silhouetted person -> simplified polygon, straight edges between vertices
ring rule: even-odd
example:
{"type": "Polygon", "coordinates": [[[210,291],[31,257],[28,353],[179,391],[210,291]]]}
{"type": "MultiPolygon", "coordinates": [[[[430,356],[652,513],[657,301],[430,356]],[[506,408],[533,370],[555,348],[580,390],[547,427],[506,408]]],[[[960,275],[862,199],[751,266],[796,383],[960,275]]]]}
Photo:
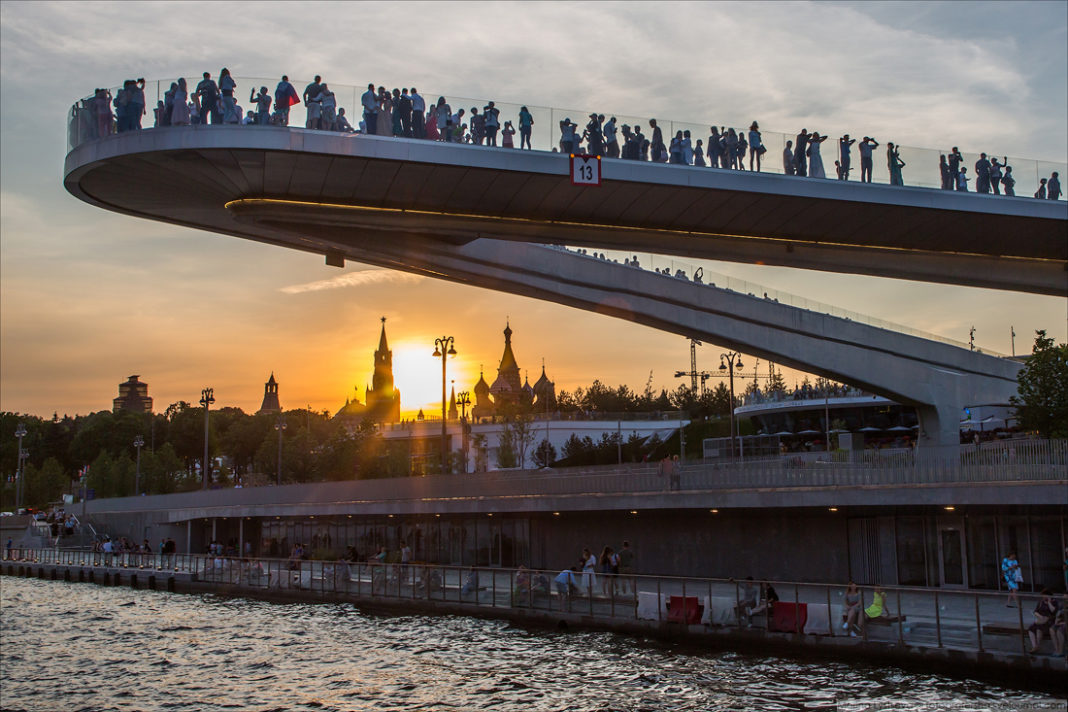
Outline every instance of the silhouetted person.
{"type": "Polygon", "coordinates": [[[848,180],[848,175],[850,171],[851,161],[851,147],[857,141],[850,138],[849,134],[845,134],[839,140],[839,180],[848,180]]]}
{"type": "Polygon", "coordinates": [[[288,126],[290,107],[298,100],[295,89],[289,82],[287,76],[283,75],[275,91],[275,111],[279,118],[279,121],[282,126],[288,126]]]}
{"type": "Polygon", "coordinates": [[[990,193],[990,173],[991,165],[987,158],[985,153],[981,153],[980,158],[975,165],[976,182],[975,187],[975,192],[986,194],[990,193]]]}
{"type": "Polygon", "coordinates": [[[1059,181],[1059,172],[1053,172],[1050,178],[1047,182],[1047,197],[1051,200],[1058,200],[1062,193],[1059,181]]]}
{"type": "Polygon", "coordinates": [[[872,155],[874,148],[878,147],[880,144],[872,138],[865,136],[857,148],[861,158],[861,182],[871,183],[872,179],[873,163],[872,155]]]}
{"type": "Polygon", "coordinates": [[[1047,179],[1042,178],[1039,185],[1038,189],[1034,195],[1035,198],[1040,199],[1046,199],[1047,195],[1047,179]]]}
{"type": "Polygon", "coordinates": [[[994,194],[999,195],[1001,194],[1000,187],[1003,175],[1002,170],[1002,165],[995,156],[991,161],[991,165],[989,175],[991,188],[994,194]]]}
{"type": "Polygon", "coordinates": [[[809,135],[806,129],[803,128],[796,138],[794,155],[795,163],[796,175],[804,177],[807,176],[807,154],[809,139],[809,135]]]}
{"type": "Polygon", "coordinates": [[[793,141],[787,140],[783,155],[783,166],[784,174],[792,176],[796,174],[796,166],[794,158],[793,145],[793,141]]]}
{"type": "Polygon", "coordinates": [[[199,97],[201,109],[201,123],[207,124],[209,115],[211,125],[222,123],[222,118],[218,107],[219,91],[218,87],[212,78],[209,72],[203,72],[203,78],[197,85],[195,92],[199,97]]]}
{"type": "Polygon", "coordinates": [[[960,173],[961,164],[963,163],[963,157],[958,148],[954,146],[948,157],[948,164],[952,180],[952,184],[956,187],[959,186],[959,182],[958,177],[960,173]]]}
{"type": "Polygon", "coordinates": [[[1012,174],[1012,167],[1005,164],[1004,171],[1004,175],[1002,179],[1002,184],[1005,196],[1015,197],[1014,189],[1016,181],[1012,174]]]}
{"type": "Polygon", "coordinates": [[[418,94],[416,87],[412,87],[409,94],[411,102],[411,117],[412,137],[422,139],[426,138],[425,120],[426,110],[425,98],[418,94]]]}
{"type": "Polygon", "coordinates": [[[368,85],[368,90],[362,95],[361,99],[364,115],[365,133],[369,135],[375,135],[377,130],[378,102],[374,84],[372,83],[368,85]]]}
{"type": "Polygon", "coordinates": [[[953,180],[945,154],[940,154],[939,164],[941,180],[941,189],[946,190],[950,190],[954,189],[953,180]]]}
{"type": "Polygon", "coordinates": [[[900,159],[899,151],[893,143],[888,142],[887,147],[887,152],[888,168],[890,175],[890,185],[903,186],[903,177],[900,169],[906,165],[904,161],[900,159]]]}
{"type": "Polygon", "coordinates": [[[413,104],[407,88],[403,88],[394,111],[398,113],[401,125],[402,136],[409,138],[413,137],[413,128],[412,124],[413,104]]]}

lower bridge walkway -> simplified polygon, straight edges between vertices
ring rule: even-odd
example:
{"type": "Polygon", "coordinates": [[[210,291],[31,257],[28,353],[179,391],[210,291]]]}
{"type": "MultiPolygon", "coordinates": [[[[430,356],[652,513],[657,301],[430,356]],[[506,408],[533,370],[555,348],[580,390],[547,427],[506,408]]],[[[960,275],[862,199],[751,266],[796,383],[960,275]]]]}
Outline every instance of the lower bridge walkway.
{"type": "Polygon", "coordinates": [[[877,597],[883,600],[877,615],[860,614],[847,624],[844,584],[697,578],[579,572],[567,575],[557,571],[449,566],[418,562],[396,563],[269,559],[215,555],[110,553],[55,549],[13,549],[6,552],[0,570],[9,575],[186,592],[207,592],[285,599],[349,602],[427,612],[470,614],[564,627],[570,625],[708,642],[713,645],[787,653],[813,651],[830,656],[884,658],[904,664],[919,663],[969,671],[1024,672],[1040,678],[1064,675],[1067,669],[1064,640],[1064,611],[1068,593],[1054,596],[1061,609],[1059,641],[1048,630],[1034,653],[1028,636],[1041,595],[1023,593],[1011,607],[1005,593],[892,586],[862,586],[860,608],[871,611],[877,597]],[[779,598],[766,606],[769,589],[779,598]]]}

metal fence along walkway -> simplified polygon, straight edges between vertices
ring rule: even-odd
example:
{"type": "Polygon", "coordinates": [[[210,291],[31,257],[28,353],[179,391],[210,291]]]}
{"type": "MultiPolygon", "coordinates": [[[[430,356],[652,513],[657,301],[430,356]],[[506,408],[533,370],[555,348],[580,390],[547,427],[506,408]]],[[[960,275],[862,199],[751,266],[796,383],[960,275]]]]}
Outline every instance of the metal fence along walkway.
{"type": "MultiPolygon", "coordinates": [[[[557,571],[443,566],[424,564],[361,563],[247,558],[210,555],[111,554],[50,549],[13,550],[1,566],[4,574],[149,588],[217,591],[232,594],[295,596],[338,601],[364,601],[415,605],[443,612],[468,612],[473,608],[504,617],[522,613],[592,624],[628,624],[698,634],[738,636],[812,645],[861,646],[891,649],[915,655],[953,651],[984,655],[988,662],[1064,672],[1064,648],[1058,655],[1048,637],[1033,654],[1027,634],[1040,595],[1021,594],[1017,607],[1008,607],[1003,593],[890,586],[861,587],[861,609],[880,602],[872,616],[860,615],[856,623],[846,626],[844,585],[834,584],[632,575],[574,574],[571,584],[557,571]],[[773,589],[779,598],[765,608],[765,592],[773,589]]],[[[1068,604],[1068,594],[1056,597],[1068,604]]]]}

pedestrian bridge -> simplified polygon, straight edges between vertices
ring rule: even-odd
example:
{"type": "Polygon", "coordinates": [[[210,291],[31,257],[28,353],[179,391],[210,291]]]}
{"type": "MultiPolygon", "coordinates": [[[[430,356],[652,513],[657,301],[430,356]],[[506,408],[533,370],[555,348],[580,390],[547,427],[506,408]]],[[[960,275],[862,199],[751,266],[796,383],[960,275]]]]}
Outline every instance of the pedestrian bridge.
{"type": "Polygon", "coordinates": [[[272,127],[192,126],[130,132],[81,143],[68,154],[65,175],[66,189],[81,199],[111,210],[331,255],[336,248],[316,231],[272,230],[264,219],[253,228],[224,207],[236,201],[270,198],[273,217],[290,210],[289,222],[304,219],[310,210],[328,212],[338,230],[423,234],[455,245],[482,238],[646,252],[1068,296],[1068,203],[883,185],[604,159],[602,187],[572,186],[567,159],[559,154],[272,127]]]}
{"type": "Polygon", "coordinates": [[[1068,246],[1064,238],[1068,204],[983,196],[606,160],[603,188],[571,186],[566,160],[559,155],[277,128],[210,126],[131,132],[81,144],[67,156],[65,186],[76,197],[113,211],[323,254],[335,265],[347,259],[560,303],[734,348],[788,366],[858,386],[919,409],[921,447],[958,447],[960,410],[969,405],[1006,404],[1016,389],[1017,362],[884,328],[774,302],[769,299],[579,255],[547,245],[574,244],[924,279],[925,273],[940,280],[1064,295],[1068,246]]]}

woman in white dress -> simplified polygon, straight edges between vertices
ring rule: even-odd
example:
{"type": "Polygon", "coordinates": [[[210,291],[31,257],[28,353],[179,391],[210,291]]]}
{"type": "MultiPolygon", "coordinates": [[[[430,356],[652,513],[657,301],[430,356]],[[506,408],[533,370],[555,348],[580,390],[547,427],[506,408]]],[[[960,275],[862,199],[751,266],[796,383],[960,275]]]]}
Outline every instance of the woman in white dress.
{"type": "Polygon", "coordinates": [[[174,102],[172,110],[171,125],[190,125],[190,111],[188,105],[188,92],[186,80],[183,78],[179,78],[174,96],[174,102]]]}
{"type": "Polygon", "coordinates": [[[387,91],[384,87],[379,87],[379,94],[378,98],[379,106],[379,112],[377,116],[375,133],[380,136],[393,136],[392,119],[392,112],[393,104],[392,99],[387,91]]]}
{"type": "Polygon", "coordinates": [[[817,132],[813,132],[810,137],[808,150],[809,164],[809,176],[815,178],[826,178],[825,170],[822,161],[820,150],[820,144],[827,140],[827,136],[820,136],[817,132]]]}

